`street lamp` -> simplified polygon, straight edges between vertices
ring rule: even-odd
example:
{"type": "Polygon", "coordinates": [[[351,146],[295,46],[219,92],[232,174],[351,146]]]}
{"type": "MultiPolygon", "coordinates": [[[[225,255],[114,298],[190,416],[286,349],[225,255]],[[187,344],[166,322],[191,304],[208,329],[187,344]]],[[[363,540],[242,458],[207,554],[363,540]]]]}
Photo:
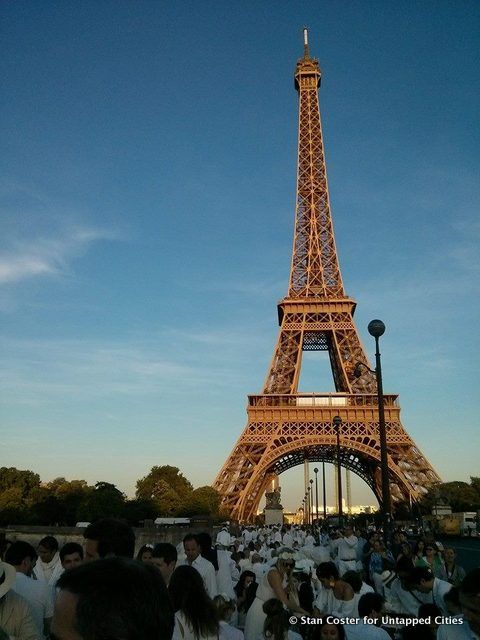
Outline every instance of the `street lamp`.
{"type": "Polygon", "coordinates": [[[315,478],[315,487],[316,507],[316,512],[317,528],[319,523],[318,502],[318,468],[314,468],[315,478]]]}
{"type": "Polygon", "coordinates": [[[342,501],[343,503],[342,488],[341,466],[340,461],[340,429],[342,422],[341,417],[337,415],[333,417],[333,424],[336,432],[337,444],[337,466],[338,488],[338,507],[339,527],[341,528],[343,525],[343,508],[342,501]]]}
{"type": "Polygon", "coordinates": [[[308,526],[310,526],[311,522],[311,488],[309,485],[307,488],[307,496],[308,508],[309,510],[307,522],[308,526]]]}
{"type": "Polygon", "coordinates": [[[327,514],[326,499],[326,481],[325,466],[325,462],[322,462],[322,466],[323,484],[323,510],[324,522],[326,519],[327,514]]]}
{"type": "Polygon", "coordinates": [[[387,438],[386,431],[384,405],[383,387],[380,352],[379,349],[379,337],[383,335],[385,331],[385,324],[380,320],[376,319],[371,321],[368,325],[368,331],[371,336],[375,338],[376,353],[375,354],[376,366],[375,370],[371,370],[363,363],[357,363],[354,370],[354,375],[360,378],[362,366],[376,375],[379,421],[380,454],[381,460],[382,511],[384,530],[384,537],[386,541],[390,538],[391,501],[389,481],[387,438]]]}
{"type": "Polygon", "coordinates": [[[312,528],[314,523],[313,503],[313,479],[311,479],[309,480],[310,484],[310,488],[311,504],[311,522],[312,528]]]}

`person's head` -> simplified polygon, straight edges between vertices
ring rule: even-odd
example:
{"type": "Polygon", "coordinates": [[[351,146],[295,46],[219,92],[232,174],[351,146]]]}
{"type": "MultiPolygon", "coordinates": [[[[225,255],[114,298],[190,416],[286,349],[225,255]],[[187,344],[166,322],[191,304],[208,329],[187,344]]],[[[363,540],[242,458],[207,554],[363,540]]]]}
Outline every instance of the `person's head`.
{"type": "Polygon", "coordinates": [[[460,602],[460,596],[458,587],[453,586],[443,597],[444,602],[449,615],[453,616],[461,613],[462,610],[460,602]]]}
{"type": "Polygon", "coordinates": [[[235,601],[230,599],[227,595],[223,594],[219,594],[213,598],[213,603],[215,608],[218,622],[223,621],[229,622],[236,608],[235,601]]]}
{"type": "Polygon", "coordinates": [[[432,591],[434,580],[434,575],[431,569],[428,567],[419,566],[421,567],[414,567],[411,572],[410,577],[410,583],[414,588],[422,593],[428,593],[432,591]]]}
{"type": "Polygon", "coordinates": [[[341,624],[336,624],[328,622],[324,622],[320,625],[314,625],[312,628],[312,632],[309,640],[345,640],[346,636],[344,628],[341,624]]]}
{"type": "Polygon", "coordinates": [[[480,568],[476,568],[469,572],[464,579],[459,587],[460,595],[460,601],[463,613],[465,619],[467,619],[471,628],[476,634],[480,634],[480,568]]]}
{"type": "Polygon", "coordinates": [[[362,586],[362,578],[360,574],[355,571],[351,570],[343,573],[342,579],[350,585],[355,593],[359,593],[362,586]]]}
{"type": "Polygon", "coordinates": [[[375,539],[373,542],[373,548],[374,552],[380,553],[383,552],[385,548],[384,545],[383,541],[380,539],[375,539]]]}
{"type": "Polygon", "coordinates": [[[422,555],[424,551],[425,545],[425,543],[423,539],[419,539],[415,544],[415,554],[418,555],[422,555]]]}
{"type": "Polygon", "coordinates": [[[445,562],[448,564],[452,564],[455,562],[456,558],[456,552],[454,548],[450,547],[446,547],[443,554],[445,562]]]}
{"type": "Polygon", "coordinates": [[[334,586],[335,582],[339,578],[339,574],[338,570],[336,566],[333,562],[323,562],[318,565],[316,570],[316,574],[319,580],[324,588],[330,589],[334,586]]]}
{"type": "Polygon", "coordinates": [[[101,558],[111,557],[115,556],[133,558],[135,546],[135,536],[132,528],[127,524],[121,520],[110,518],[106,518],[97,521],[91,524],[86,528],[84,533],[85,543],[85,562],[101,558]]]}
{"type": "Polygon", "coordinates": [[[382,597],[377,593],[366,593],[360,597],[358,604],[358,610],[360,618],[368,617],[377,620],[380,618],[382,611],[384,601],[382,597]]]}
{"type": "Polygon", "coordinates": [[[294,553],[292,549],[290,549],[285,547],[278,550],[276,566],[279,572],[283,575],[291,576],[293,572],[295,565],[294,553]]]}
{"type": "Polygon", "coordinates": [[[245,570],[247,571],[243,571],[235,588],[237,595],[241,595],[248,587],[248,586],[256,581],[256,577],[255,573],[249,570],[245,570]]]}
{"type": "Polygon", "coordinates": [[[73,542],[69,542],[64,545],[60,550],[60,558],[62,566],[65,570],[69,570],[81,564],[83,560],[84,555],[82,546],[80,544],[73,542]]]}
{"type": "Polygon", "coordinates": [[[52,536],[46,536],[40,540],[37,549],[38,555],[41,561],[47,564],[47,563],[51,562],[55,555],[58,551],[59,547],[57,540],[52,536]]]}
{"type": "Polygon", "coordinates": [[[142,562],[150,562],[152,558],[152,555],[153,545],[149,544],[144,544],[139,550],[137,554],[136,559],[142,562]]]}
{"type": "Polygon", "coordinates": [[[411,546],[408,542],[402,542],[401,545],[401,554],[406,557],[408,558],[412,557],[413,553],[411,546]]]}
{"type": "Polygon", "coordinates": [[[150,640],[154,638],[170,638],[173,631],[174,617],[172,608],[164,582],[155,568],[128,558],[112,557],[83,564],[63,573],[57,582],[58,592],[51,628],[51,640],[92,640],[120,638],[124,640],[150,640]]]}
{"type": "Polygon", "coordinates": [[[165,582],[168,585],[172,574],[175,569],[178,555],[176,547],[169,543],[159,543],[154,546],[152,553],[151,563],[157,567],[162,575],[165,582]]]}
{"type": "Polygon", "coordinates": [[[438,549],[435,543],[431,542],[426,544],[424,549],[427,560],[432,559],[438,554],[438,549]]]}
{"type": "Polygon", "coordinates": [[[350,525],[346,525],[344,529],[344,535],[345,537],[349,537],[353,535],[353,527],[350,525]]]}
{"type": "Polygon", "coordinates": [[[191,563],[196,560],[201,553],[201,547],[199,541],[198,536],[194,534],[187,534],[183,540],[183,544],[186,557],[188,562],[191,563]]]}
{"type": "Polygon", "coordinates": [[[289,622],[288,613],[284,608],[283,604],[280,600],[273,598],[264,602],[263,607],[263,611],[266,615],[266,618],[264,622],[263,635],[266,638],[271,638],[274,640],[284,640],[285,634],[289,627],[289,622]]]}
{"type": "Polygon", "coordinates": [[[194,635],[199,637],[209,635],[218,635],[218,624],[214,606],[207,593],[205,587],[203,580],[200,574],[195,568],[188,565],[181,565],[175,569],[170,580],[168,590],[174,611],[181,611],[184,615],[192,628],[194,635]]]}
{"type": "Polygon", "coordinates": [[[24,541],[16,541],[9,546],[5,553],[5,562],[15,567],[16,571],[24,574],[28,576],[31,576],[34,567],[37,559],[37,553],[32,545],[24,541]]]}
{"type": "Polygon", "coordinates": [[[212,539],[210,535],[206,532],[201,532],[197,534],[196,533],[198,542],[200,546],[200,551],[201,555],[205,557],[211,553],[212,547],[212,539]]]}

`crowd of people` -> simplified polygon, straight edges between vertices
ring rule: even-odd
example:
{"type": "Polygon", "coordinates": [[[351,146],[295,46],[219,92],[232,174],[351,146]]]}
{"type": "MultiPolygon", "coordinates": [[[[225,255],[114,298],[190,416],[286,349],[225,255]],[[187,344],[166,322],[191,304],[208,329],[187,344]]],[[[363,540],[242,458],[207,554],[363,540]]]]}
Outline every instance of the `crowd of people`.
{"type": "Polygon", "coordinates": [[[53,536],[44,537],[36,548],[21,539],[7,545],[0,563],[0,640],[343,640],[396,639],[407,640],[480,640],[480,567],[467,573],[457,562],[455,548],[445,548],[431,537],[408,538],[404,531],[395,531],[387,546],[380,532],[354,530],[349,524],[341,530],[297,526],[249,527],[234,531],[226,524],[213,541],[208,533],[187,534],[177,546],[166,542],[144,545],[135,553],[136,542],[133,530],[121,521],[105,518],[85,528],[83,545],[70,542],[61,547],[53,536]]]}

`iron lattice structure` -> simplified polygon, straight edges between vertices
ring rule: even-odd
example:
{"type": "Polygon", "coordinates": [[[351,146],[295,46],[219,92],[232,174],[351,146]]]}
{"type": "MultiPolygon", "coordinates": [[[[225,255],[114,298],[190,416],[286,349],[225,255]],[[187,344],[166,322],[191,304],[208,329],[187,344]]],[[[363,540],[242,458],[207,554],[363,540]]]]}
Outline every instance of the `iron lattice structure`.
{"type": "MultiPolygon", "coordinates": [[[[262,496],[270,482],[279,474],[307,460],[333,463],[336,459],[336,434],[331,420],[336,414],[342,418],[341,439],[341,465],[361,477],[381,501],[380,447],[376,382],[353,320],[356,302],[345,294],[336,249],[330,207],[318,96],[321,74],[318,61],[310,57],[306,36],[304,56],[296,63],[295,86],[299,94],[299,125],[297,191],[294,240],[288,295],[278,305],[280,331],[262,394],[248,397],[248,423],[213,484],[221,494],[223,506],[230,511],[231,517],[243,521],[253,521],[262,496]],[[336,393],[298,394],[298,387],[303,351],[328,351],[336,393]],[[362,377],[354,377],[354,367],[359,362],[364,364],[362,377]]],[[[393,500],[418,500],[439,477],[402,426],[397,395],[384,395],[390,487],[393,500]]]]}

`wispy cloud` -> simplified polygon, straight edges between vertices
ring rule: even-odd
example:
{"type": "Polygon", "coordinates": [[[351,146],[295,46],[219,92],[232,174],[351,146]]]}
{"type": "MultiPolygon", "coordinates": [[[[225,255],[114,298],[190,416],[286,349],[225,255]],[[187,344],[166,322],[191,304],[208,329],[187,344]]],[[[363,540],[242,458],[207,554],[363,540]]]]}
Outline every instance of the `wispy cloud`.
{"type": "Polygon", "coordinates": [[[4,239],[4,248],[0,253],[0,285],[45,276],[66,275],[69,271],[70,265],[73,260],[85,254],[93,243],[105,240],[118,240],[121,236],[116,232],[110,230],[79,225],[74,225],[58,231],[49,237],[14,239],[4,239]]]}

